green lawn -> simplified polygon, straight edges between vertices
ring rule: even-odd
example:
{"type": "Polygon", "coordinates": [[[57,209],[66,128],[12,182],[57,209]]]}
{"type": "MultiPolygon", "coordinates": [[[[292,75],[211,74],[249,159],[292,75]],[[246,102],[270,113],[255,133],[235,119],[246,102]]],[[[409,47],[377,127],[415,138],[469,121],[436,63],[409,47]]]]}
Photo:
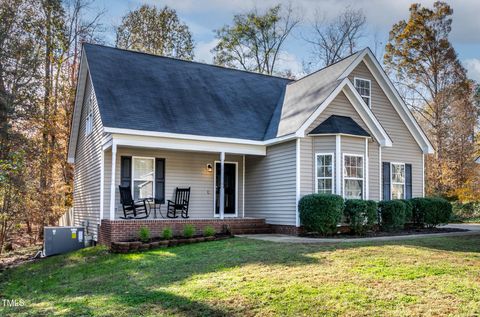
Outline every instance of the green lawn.
{"type": "Polygon", "coordinates": [[[4,272],[0,279],[0,298],[24,299],[25,307],[10,308],[0,307],[0,316],[44,315],[89,316],[220,316],[227,315],[250,316],[311,316],[315,315],[338,316],[476,316],[480,315],[480,236],[433,238],[392,243],[324,245],[279,244],[238,238],[125,255],[110,254],[100,247],[86,249],[64,256],[54,257],[4,272]]]}

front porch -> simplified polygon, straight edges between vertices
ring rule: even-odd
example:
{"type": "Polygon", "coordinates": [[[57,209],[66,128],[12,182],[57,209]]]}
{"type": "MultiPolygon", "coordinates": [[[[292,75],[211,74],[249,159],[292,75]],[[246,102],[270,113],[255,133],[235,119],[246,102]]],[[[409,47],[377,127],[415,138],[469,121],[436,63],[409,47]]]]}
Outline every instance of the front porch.
{"type": "MultiPolygon", "coordinates": [[[[120,220],[124,217],[123,207],[120,201],[119,186],[130,186],[134,200],[140,200],[148,198],[157,198],[156,211],[151,208],[148,220],[161,220],[166,219],[168,200],[174,201],[176,188],[190,188],[188,215],[191,220],[245,218],[245,155],[265,155],[265,147],[239,145],[205,141],[196,141],[191,144],[178,140],[174,143],[165,142],[164,138],[136,138],[131,140],[125,136],[112,134],[110,138],[104,142],[101,161],[100,222],[106,219],[111,221],[120,220]]],[[[146,207],[153,207],[151,199],[146,207]]]]}

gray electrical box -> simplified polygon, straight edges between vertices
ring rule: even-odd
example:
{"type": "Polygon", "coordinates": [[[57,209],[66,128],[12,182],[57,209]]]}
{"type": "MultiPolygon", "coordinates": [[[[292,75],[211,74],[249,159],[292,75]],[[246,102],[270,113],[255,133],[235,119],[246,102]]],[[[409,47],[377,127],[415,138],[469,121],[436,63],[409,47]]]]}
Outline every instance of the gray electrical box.
{"type": "Polygon", "coordinates": [[[44,227],[44,256],[48,256],[57,254],[61,254],[69,252],[80,249],[85,247],[85,233],[83,227],[44,227]]]}

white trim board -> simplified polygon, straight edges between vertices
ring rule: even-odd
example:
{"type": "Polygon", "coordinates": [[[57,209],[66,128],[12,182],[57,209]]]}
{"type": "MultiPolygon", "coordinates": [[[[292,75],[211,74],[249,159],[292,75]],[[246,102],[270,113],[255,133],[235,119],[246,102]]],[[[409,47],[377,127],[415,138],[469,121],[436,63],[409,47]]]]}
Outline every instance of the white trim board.
{"type": "Polygon", "coordinates": [[[266,146],[262,145],[252,145],[242,144],[224,143],[208,141],[192,140],[165,138],[167,137],[154,137],[134,135],[124,135],[112,134],[112,139],[116,141],[117,145],[122,146],[153,148],[190,151],[195,151],[213,153],[225,152],[232,154],[258,155],[265,156],[266,154],[266,146]]]}
{"type": "Polygon", "coordinates": [[[296,190],[295,195],[296,195],[295,204],[295,211],[296,227],[300,227],[299,204],[301,193],[301,174],[300,176],[301,170],[301,142],[300,138],[297,138],[296,141],[296,172],[295,170],[296,175],[295,186],[296,190]]]}

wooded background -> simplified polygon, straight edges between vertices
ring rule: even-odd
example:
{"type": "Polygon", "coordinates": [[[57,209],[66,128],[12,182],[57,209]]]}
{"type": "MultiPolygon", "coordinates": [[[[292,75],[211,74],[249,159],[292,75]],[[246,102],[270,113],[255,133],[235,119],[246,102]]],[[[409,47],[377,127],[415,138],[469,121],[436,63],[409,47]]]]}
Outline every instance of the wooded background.
{"type": "MultiPolygon", "coordinates": [[[[86,15],[86,10],[94,4],[92,0],[0,0],[0,253],[14,242],[18,244],[33,243],[41,238],[43,225],[54,225],[72,204],[73,168],[66,159],[82,41],[104,44],[104,31],[109,28],[115,28],[114,46],[190,60],[194,59],[195,42],[187,24],[181,21],[174,9],[167,7],[160,8],[144,5],[128,13],[114,26],[105,24],[102,18],[104,12],[86,15]]],[[[412,3],[408,19],[396,22],[392,27],[384,56],[378,56],[437,151],[427,158],[426,191],[428,195],[439,195],[464,202],[480,200],[479,172],[475,160],[478,155],[477,131],[480,102],[480,90],[478,84],[469,80],[450,41],[452,8],[446,2],[436,2],[431,9],[412,3]]],[[[340,15],[333,17],[317,14],[314,21],[301,21],[302,14],[287,6],[277,5],[263,12],[255,10],[234,15],[231,24],[214,31],[218,42],[212,52],[215,64],[269,74],[296,78],[290,70],[279,70],[277,66],[278,57],[283,52],[285,41],[301,23],[313,30],[310,37],[302,38],[312,51],[312,59],[303,62],[306,73],[331,64],[360,49],[358,42],[364,35],[365,17],[361,11],[347,7],[340,15]]]]}

